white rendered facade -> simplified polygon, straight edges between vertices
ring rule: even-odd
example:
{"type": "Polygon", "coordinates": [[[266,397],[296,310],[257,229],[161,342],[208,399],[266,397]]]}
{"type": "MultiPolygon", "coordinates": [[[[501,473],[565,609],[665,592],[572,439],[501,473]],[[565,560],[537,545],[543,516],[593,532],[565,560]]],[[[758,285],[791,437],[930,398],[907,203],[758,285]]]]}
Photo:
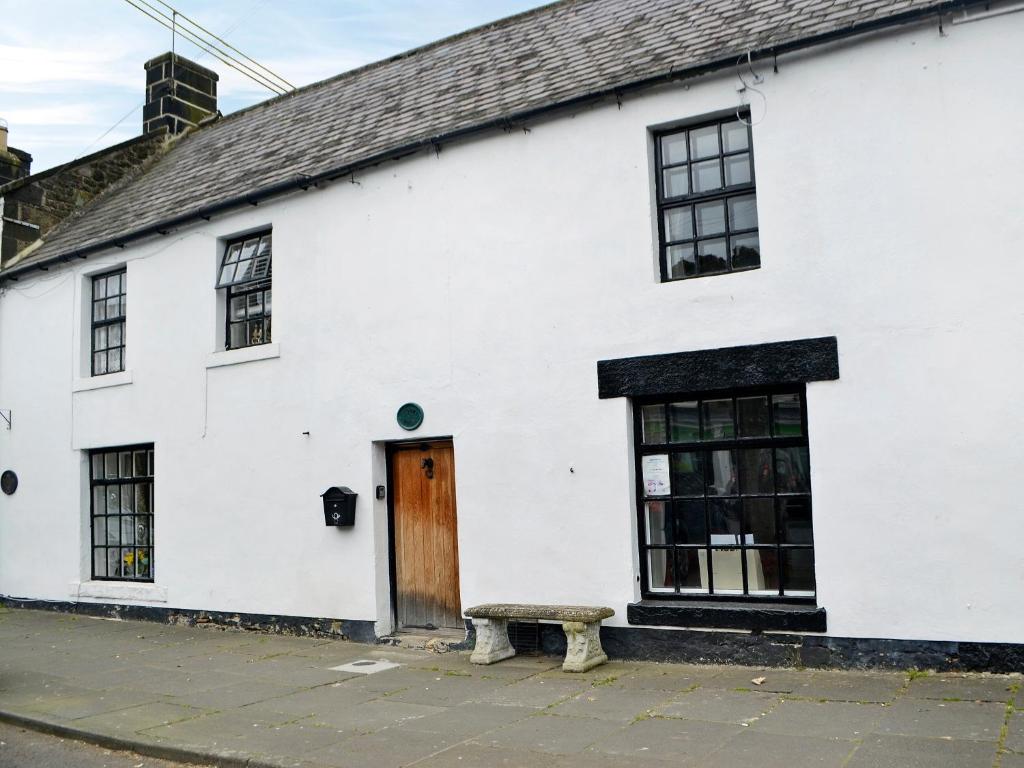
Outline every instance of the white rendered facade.
{"type": "Polygon", "coordinates": [[[640,598],[631,403],[597,397],[597,360],[826,336],[838,338],[840,379],[807,384],[817,596],[834,637],[1021,643],[1024,619],[1012,606],[1024,588],[1024,523],[1016,490],[1024,457],[1024,412],[1016,404],[1023,338],[1019,292],[1024,264],[1014,253],[1024,239],[1018,189],[1024,166],[1016,135],[1024,107],[1007,86],[1023,78],[1024,13],[948,27],[930,23],[782,58],[777,75],[762,63],[762,94],[739,94],[733,71],[532,123],[529,132],[491,133],[361,172],[355,179],[291,195],[3,285],[0,297],[0,407],[13,411],[13,429],[0,429],[0,468],[18,471],[19,490],[0,499],[0,592],[3,596],[374,621],[379,635],[391,628],[387,504],[372,493],[385,484],[385,442],[451,435],[455,449],[462,606],[501,601],[608,605],[617,612],[608,625],[626,626],[626,605],[640,598]],[[652,129],[733,111],[741,99],[751,105],[762,266],[752,271],[661,283],[657,264],[652,129]],[[152,585],[90,582],[87,450],[154,443],[156,579],[152,585]],[[224,240],[269,226],[274,236],[274,342],[261,348],[223,352],[223,306],[214,285],[224,240]],[[89,378],[86,310],[89,276],[126,263],[129,289],[125,373],[89,378]],[[319,495],[331,485],[347,485],[360,493],[354,529],[324,527],[319,495]],[[396,425],[395,410],[409,400],[423,405],[426,421],[411,435],[396,425]]]}

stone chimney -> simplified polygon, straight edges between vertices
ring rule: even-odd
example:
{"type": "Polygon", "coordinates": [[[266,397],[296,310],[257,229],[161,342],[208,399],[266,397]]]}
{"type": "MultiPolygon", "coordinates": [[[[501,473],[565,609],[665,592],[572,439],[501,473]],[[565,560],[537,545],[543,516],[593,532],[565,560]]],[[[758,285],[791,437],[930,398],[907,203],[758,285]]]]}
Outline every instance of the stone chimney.
{"type": "Polygon", "coordinates": [[[196,125],[205,117],[217,112],[217,74],[179,55],[168,52],[145,63],[146,77],[146,102],[143,114],[143,130],[146,135],[165,128],[172,134],[180,133],[196,125]]]}
{"type": "Polygon", "coordinates": [[[26,152],[8,146],[8,127],[6,121],[0,119],[0,186],[7,183],[30,175],[32,156],[26,152]]]}

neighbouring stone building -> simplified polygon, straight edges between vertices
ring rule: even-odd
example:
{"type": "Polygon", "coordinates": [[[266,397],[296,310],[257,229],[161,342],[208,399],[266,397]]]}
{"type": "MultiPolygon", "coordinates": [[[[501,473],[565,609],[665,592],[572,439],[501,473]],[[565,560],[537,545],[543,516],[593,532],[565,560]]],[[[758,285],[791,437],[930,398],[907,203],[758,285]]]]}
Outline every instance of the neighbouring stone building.
{"type": "MultiPolygon", "coordinates": [[[[167,54],[147,63],[145,134],[123,145],[0,186],[3,209],[0,337],[0,594],[8,603],[179,620],[200,618],[374,640],[400,630],[462,631],[465,608],[486,601],[611,606],[601,637],[610,656],[817,665],[1021,669],[1024,621],[1015,605],[1024,585],[1024,523],[1016,497],[1024,414],[1016,405],[1022,328],[1016,284],[1024,269],[1014,252],[1024,233],[1014,185],[1024,166],[1013,132],[1024,111],[1005,86],[1024,76],[1020,3],[852,0],[564,0],[372,64],[223,117],[216,110],[216,73],[167,54]]],[[[565,642],[558,626],[540,626],[541,643],[565,642]]]]}

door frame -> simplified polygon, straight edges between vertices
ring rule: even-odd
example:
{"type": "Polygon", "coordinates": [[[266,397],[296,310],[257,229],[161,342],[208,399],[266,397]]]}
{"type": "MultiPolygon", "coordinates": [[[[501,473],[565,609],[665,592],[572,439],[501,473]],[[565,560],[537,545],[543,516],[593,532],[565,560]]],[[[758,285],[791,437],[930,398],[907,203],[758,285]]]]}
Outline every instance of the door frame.
{"type": "MultiPolygon", "coordinates": [[[[395,549],[395,524],[393,458],[395,451],[418,445],[428,445],[442,443],[451,443],[454,463],[454,437],[450,436],[435,436],[387,441],[385,445],[387,514],[390,610],[392,631],[397,633],[400,629],[397,608],[398,599],[397,592],[397,557],[395,549]]],[[[455,488],[457,500],[457,480],[455,488]]],[[[460,589],[461,587],[461,568],[460,570],[460,589]]]]}

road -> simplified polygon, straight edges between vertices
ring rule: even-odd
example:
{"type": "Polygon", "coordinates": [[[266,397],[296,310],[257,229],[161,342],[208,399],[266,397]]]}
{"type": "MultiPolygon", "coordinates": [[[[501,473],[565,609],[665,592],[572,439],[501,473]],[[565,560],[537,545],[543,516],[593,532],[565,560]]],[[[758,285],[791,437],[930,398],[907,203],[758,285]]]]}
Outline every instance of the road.
{"type": "Polygon", "coordinates": [[[112,751],[80,742],[42,734],[0,722],[0,768],[177,768],[180,764],[137,755],[129,752],[112,751]]]}

